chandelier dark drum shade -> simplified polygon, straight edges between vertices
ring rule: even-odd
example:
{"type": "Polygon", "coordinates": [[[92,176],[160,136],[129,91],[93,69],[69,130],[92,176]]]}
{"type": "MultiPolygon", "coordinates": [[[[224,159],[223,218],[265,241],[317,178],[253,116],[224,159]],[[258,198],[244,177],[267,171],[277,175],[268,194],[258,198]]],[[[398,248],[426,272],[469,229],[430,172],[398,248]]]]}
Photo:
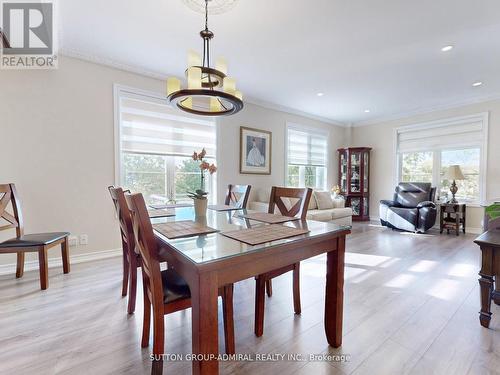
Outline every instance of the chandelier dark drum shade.
{"type": "MultiPolygon", "coordinates": [[[[167,79],[167,99],[174,106],[188,113],[204,116],[219,116],[235,114],[243,108],[242,93],[236,90],[236,80],[227,76],[227,62],[222,58],[216,59],[215,68],[211,67],[210,52],[210,42],[214,35],[208,28],[208,15],[211,3],[232,5],[236,1],[204,0],[205,28],[199,33],[203,41],[203,53],[202,58],[196,51],[189,51],[188,58],[188,67],[185,72],[187,80],[187,88],[181,88],[181,82],[178,78],[172,77],[167,79]]],[[[182,0],[192,8],[202,1],[190,0],[182,0]]]]}

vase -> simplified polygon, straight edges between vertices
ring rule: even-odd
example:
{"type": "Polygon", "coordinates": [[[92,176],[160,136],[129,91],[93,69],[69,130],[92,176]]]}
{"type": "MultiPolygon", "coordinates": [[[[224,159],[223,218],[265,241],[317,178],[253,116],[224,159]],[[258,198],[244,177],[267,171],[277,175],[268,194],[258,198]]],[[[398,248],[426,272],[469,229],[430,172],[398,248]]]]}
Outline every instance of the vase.
{"type": "Polygon", "coordinates": [[[192,200],[194,201],[195,216],[198,217],[202,217],[206,216],[207,209],[207,205],[208,201],[207,198],[196,198],[192,200]]]}

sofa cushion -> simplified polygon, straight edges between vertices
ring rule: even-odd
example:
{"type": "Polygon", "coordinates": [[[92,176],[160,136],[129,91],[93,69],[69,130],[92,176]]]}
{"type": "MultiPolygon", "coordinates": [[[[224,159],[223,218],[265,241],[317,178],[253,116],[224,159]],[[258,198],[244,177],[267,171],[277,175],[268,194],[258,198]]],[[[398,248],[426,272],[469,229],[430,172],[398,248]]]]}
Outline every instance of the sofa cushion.
{"type": "Polygon", "coordinates": [[[314,196],[314,191],[313,194],[310,198],[308,209],[309,210],[314,210],[318,208],[316,200],[314,196]]]}
{"type": "Polygon", "coordinates": [[[322,221],[328,221],[341,218],[352,216],[352,209],[349,207],[345,208],[338,208],[322,210],[310,210],[307,215],[307,219],[311,220],[322,221]]]}
{"type": "Polygon", "coordinates": [[[334,207],[330,192],[320,191],[315,191],[314,193],[314,197],[317,203],[318,209],[321,210],[331,209],[334,208],[334,207]]]}
{"type": "Polygon", "coordinates": [[[344,208],[345,206],[345,199],[342,197],[338,197],[333,199],[333,204],[334,208],[344,208]]]}
{"type": "Polygon", "coordinates": [[[332,209],[328,210],[312,210],[308,211],[306,219],[310,220],[321,221],[328,221],[332,220],[332,209]]]}
{"type": "Polygon", "coordinates": [[[340,208],[332,209],[332,219],[336,219],[345,217],[352,216],[352,209],[351,207],[347,207],[345,208],[340,208]]]}

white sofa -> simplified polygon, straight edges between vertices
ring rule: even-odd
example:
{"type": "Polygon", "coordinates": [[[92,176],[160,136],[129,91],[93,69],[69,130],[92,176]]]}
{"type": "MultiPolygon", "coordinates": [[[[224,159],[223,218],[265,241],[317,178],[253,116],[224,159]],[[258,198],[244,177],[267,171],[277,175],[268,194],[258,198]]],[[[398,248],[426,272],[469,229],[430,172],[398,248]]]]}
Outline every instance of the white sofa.
{"type": "MultiPolygon", "coordinates": [[[[342,198],[333,199],[333,204],[334,208],[324,209],[319,209],[314,192],[313,193],[310,200],[307,216],[307,220],[311,220],[336,223],[342,225],[352,225],[352,209],[349,207],[345,207],[345,200],[342,198]]],[[[254,200],[250,201],[247,209],[265,212],[268,212],[270,190],[268,191],[259,188],[255,197],[254,195],[254,200]]],[[[295,203],[292,199],[286,198],[282,198],[283,202],[286,206],[290,207],[295,203]]]]}

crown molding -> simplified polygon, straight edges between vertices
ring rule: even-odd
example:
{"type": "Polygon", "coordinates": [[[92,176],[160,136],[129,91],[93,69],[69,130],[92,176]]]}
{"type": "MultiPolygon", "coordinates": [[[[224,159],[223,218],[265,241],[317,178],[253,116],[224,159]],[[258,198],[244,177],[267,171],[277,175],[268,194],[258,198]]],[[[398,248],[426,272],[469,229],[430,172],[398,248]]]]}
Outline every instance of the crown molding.
{"type": "MultiPolygon", "coordinates": [[[[88,54],[74,49],[62,48],[59,53],[64,56],[81,60],[109,67],[124,71],[133,73],[160,80],[165,80],[169,77],[162,73],[146,69],[133,65],[118,62],[114,60],[100,57],[100,56],[88,54]]],[[[249,97],[244,100],[245,102],[265,108],[279,111],[319,121],[341,127],[346,127],[349,125],[328,118],[315,115],[284,106],[260,100],[252,97],[249,97]]]]}
{"type": "Polygon", "coordinates": [[[330,124],[335,126],[344,127],[349,127],[349,124],[341,122],[328,118],[312,114],[298,110],[285,106],[261,100],[251,97],[245,98],[245,102],[265,108],[303,117],[319,121],[330,124]]]}
{"type": "Polygon", "coordinates": [[[162,73],[150,70],[144,69],[138,66],[122,63],[115,60],[103,58],[99,56],[90,54],[75,50],[75,49],[62,48],[59,53],[64,56],[81,60],[105,66],[128,72],[137,74],[145,76],[149,78],[163,80],[167,79],[167,75],[162,73]]]}
{"type": "Polygon", "coordinates": [[[500,100],[500,93],[493,94],[473,97],[466,100],[455,101],[440,105],[429,107],[416,109],[411,111],[403,112],[391,115],[378,117],[373,119],[358,122],[350,124],[353,127],[360,127],[374,125],[386,122],[407,119],[415,116],[429,114],[440,111],[455,109],[470,105],[483,103],[491,101],[500,100]]]}
{"type": "MultiPolygon", "coordinates": [[[[414,116],[427,114],[439,111],[458,108],[469,105],[491,101],[500,100],[500,93],[488,95],[473,97],[466,100],[454,101],[440,105],[422,108],[418,108],[414,110],[402,112],[386,116],[382,116],[368,120],[356,122],[343,122],[294,109],[286,106],[265,101],[256,98],[250,97],[245,98],[245,102],[265,108],[303,117],[345,128],[369,126],[391,121],[406,119],[414,116]]],[[[99,56],[68,48],[63,48],[59,50],[61,55],[105,66],[159,80],[165,80],[169,77],[163,73],[142,68],[138,66],[122,63],[111,59],[103,58],[99,56]]]]}

